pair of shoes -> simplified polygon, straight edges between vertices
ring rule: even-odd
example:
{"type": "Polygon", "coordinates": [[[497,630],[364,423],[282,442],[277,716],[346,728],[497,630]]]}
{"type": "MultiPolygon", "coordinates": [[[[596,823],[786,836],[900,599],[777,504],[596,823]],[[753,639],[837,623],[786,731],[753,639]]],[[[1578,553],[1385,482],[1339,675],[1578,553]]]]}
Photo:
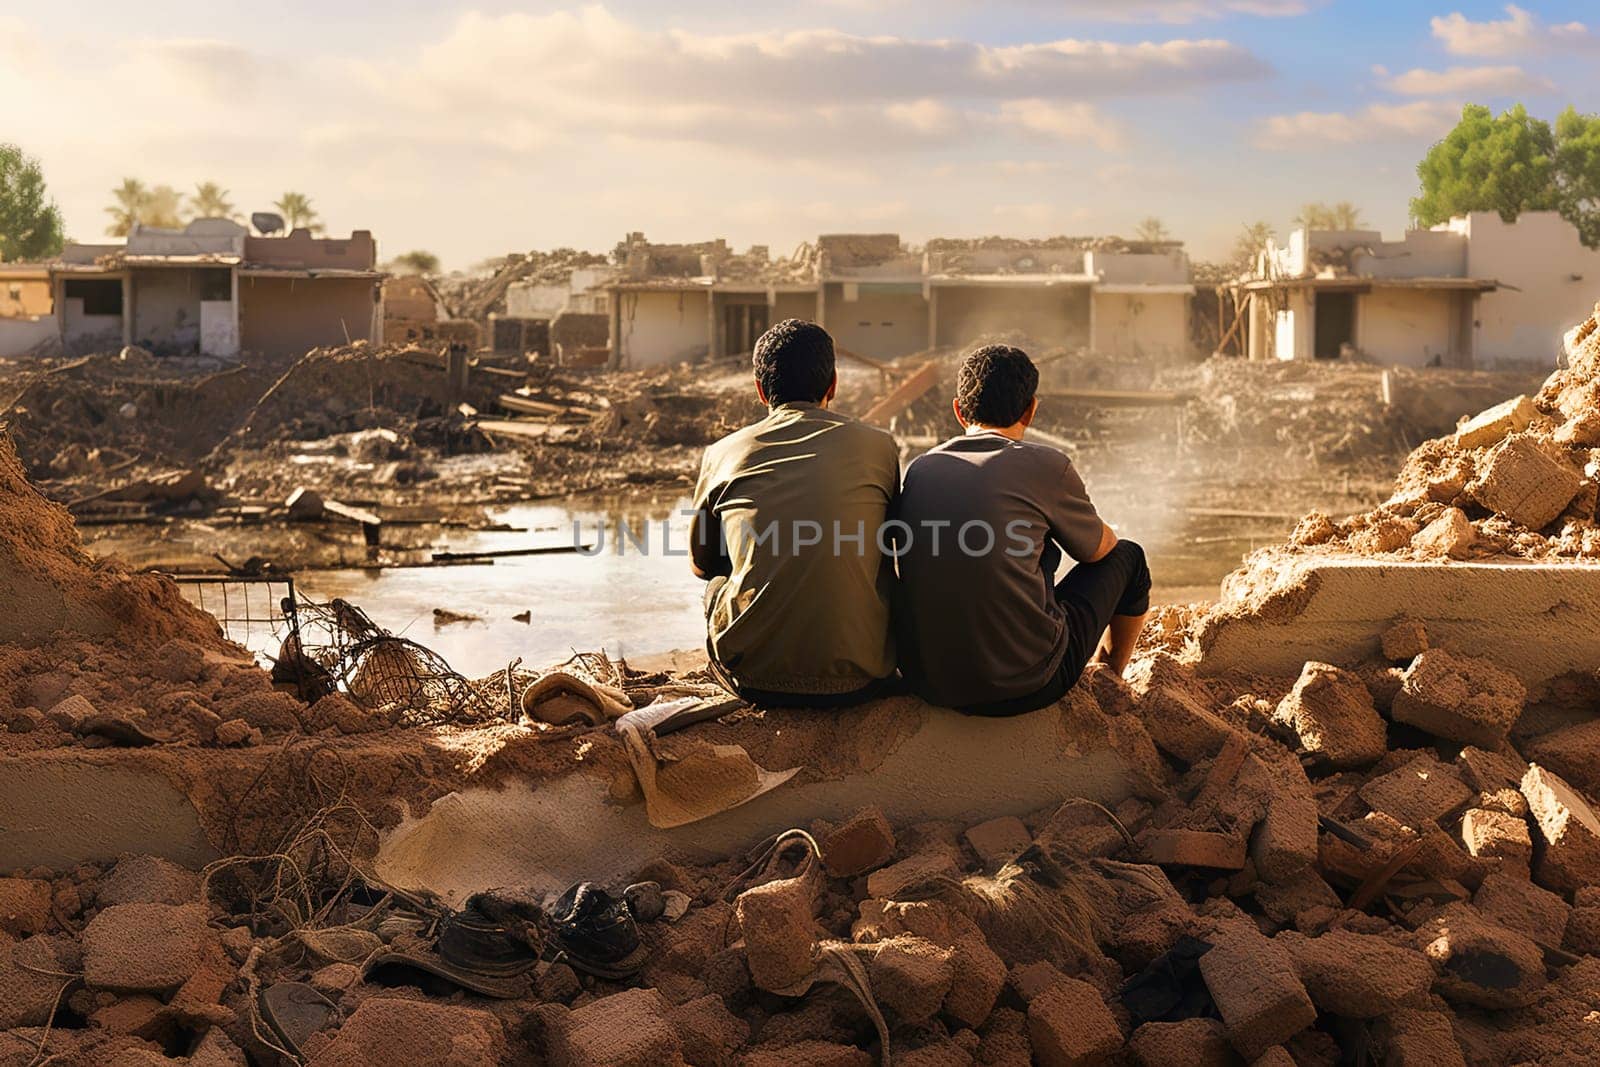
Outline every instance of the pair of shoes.
{"type": "MultiPolygon", "coordinates": [[[[583,882],[571,887],[557,899],[551,910],[557,959],[566,962],[576,970],[598,977],[618,980],[630,977],[642,967],[648,954],[641,942],[633,913],[626,898],[621,901],[595,883],[583,882]]],[[[649,895],[641,890],[635,894],[642,901],[649,895]]]]}

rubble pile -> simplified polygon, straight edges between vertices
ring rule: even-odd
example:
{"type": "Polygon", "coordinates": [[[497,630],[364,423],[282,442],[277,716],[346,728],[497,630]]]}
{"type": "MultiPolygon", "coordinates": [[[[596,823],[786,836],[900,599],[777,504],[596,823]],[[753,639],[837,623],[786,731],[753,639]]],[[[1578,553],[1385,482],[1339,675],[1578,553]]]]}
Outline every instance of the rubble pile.
{"type": "MultiPolygon", "coordinates": [[[[1517,677],[1400,613],[1361,663],[1306,662],[1294,676],[1210,675],[1179,654],[1194,611],[1161,611],[1125,679],[1096,664],[1054,710],[1065,746],[1099,734],[1126,764],[1127,799],[1108,805],[1080,798],[975,822],[892,820],[876,807],[794,828],[742,855],[693,866],[658,857],[613,885],[580,884],[559,895],[491,884],[453,904],[379,878],[372,861],[394,797],[426,803],[452,788],[444,756],[529,781],[575,762],[625,776],[624,744],[607,725],[458,724],[443,734],[376,730],[358,752],[340,727],[237,663],[218,633],[165,584],[85,560],[68,517],[30,488],[8,444],[0,438],[0,602],[12,629],[0,631],[0,710],[7,714],[8,759],[30,758],[14,739],[36,736],[87,748],[139,745],[200,764],[228,744],[305,758],[230,771],[274,783],[250,802],[252,834],[216,837],[224,857],[198,871],[140,854],[63,869],[0,870],[0,1064],[482,1064],[953,1064],[1322,1067],[1361,1062],[1487,1067],[1600,1062],[1593,1011],[1600,994],[1600,738],[1593,717],[1546,718],[1517,677]],[[133,717],[180,707],[170,719],[86,727],[96,697],[133,717]],[[350,762],[335,788],[314,767],[322,753],[350,762]]],[[[1593,321],[1571,335],[1572,363],[1534,401],[1464,423],[1452,440],[1467,493],[1570,523],[1544,486],[1595,480],[1575,467],[1600,380],[1600,336],[1593,321]]],[[[893,750],[903,736],[851,730],[871,708],[813,716],[743,708],[672,737],[684,755],[740,735],[761,766],[804,765],[825,782],[834,748],[893,750]]],[[[660,674],[622,687],[630,703],[696,691],[704,676],[660,674]]],[[[646,804],[631,778],[611,777],[614,804],[646,804]]],[[[1406,465],[1414,475],[1440,443],[1427,442],[1406,465]]],[[[484,689],[515,688],[510,667],[484,689]]]]}
{"type": "Polygon", "coordinates": [[[608,261],[605,255],[564,248],[552,250],[510,254],[490,270],[471,273],[456,272],[435,280],[435,286],[451,318],[483,321],[490,314],[504,315],[506,311],[506,292],[513,283],[527,281],[542,284],[566,284],[574,270],[605,265],[608,261]]]}
{"type": "Polygon", "coordinates": [[[1347,550],[1367,555],[1392,555],[1408,558],[1469,560],[1503,556],[1530,558],[1600,558],[1600,329],[1594,316],[1566,335],[1568,366],[1552,373],[1535,396],[1517,396],[1461,422],[1454,433],[1425,442],[1406,459],[1389,498],[1374,509],[1338,522],[1319,512],[1306,517],[1291,536],[1290,548],[1299,551],[1347,550]]]}

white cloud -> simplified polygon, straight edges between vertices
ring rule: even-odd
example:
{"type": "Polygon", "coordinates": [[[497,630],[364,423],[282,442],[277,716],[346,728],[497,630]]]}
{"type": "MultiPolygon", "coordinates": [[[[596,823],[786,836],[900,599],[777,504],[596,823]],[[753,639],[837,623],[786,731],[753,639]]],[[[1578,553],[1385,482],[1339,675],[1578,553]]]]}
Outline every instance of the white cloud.
{"type": "Polygon", "coordinates": [[[651,104],[662,102],[747,106],[756,102],[792,107],[944,98],[1013,99],[1033,97],[1063,99],[1171,92],[1265,76],[1271,69],[1246,49],[1221,39],[1185,39],[1131,44],[1068,39],[999,47],[968,41],[855,35],[829,30],[712,35],[646,29],[597,6],[546,14],[464,15],[449,34],[403,70],[375,69],[375,76],[408,76],[456,101],[526,105],[546,97],[651,104]]]}
{"type": "Polygon", "coordinates": [[[1436,138],[1451,128],[1459,117],[1461,105],[1442,101],[1421,100],[1403,104],[1374,104],[1355,112],[1305,112],[1267,117],[1259,126],[1255,140],[1258,146],[1266,149],[1296,150],[1334,144],[1436,138]]]}
{"type": "Polygon", "coordinates": [[[1049,138],[1072,142],[1091,142],[1105,152],[1120,152],[1126,147],[1126,138],[1121,125],[1109,119],[1093,106],[1085,103],[1060,103],[1037,99],[1003,101],[998,109],[1001,122],[1012,124],[1023,130],[1049,138]]]}
{"type": "Polygon", "coordinates": [[[1288,17],[1306,14],[1320,0],[1052,0],[1050,10],[1107,21],[1183,23],[1239,15],[1267,17],[1288,17]]]}
{"type": "Polygon", "coordinates": [[[1532,12],[1509,3],[1505,8],[1507,19],[1476,22],[1459,12],[1433,18],[1430,23],[1433,34],[1450,53],[1463,56],[1496,57],[1542,52],[1560,48],[1592,46],[1600,43],[1600,39],[1581,22],[1547,24],[1532,12]]]}
{"type": "Polygon", "coordinates": [[[1418,68],[1384,79],[1383,86],[1390,91],[1411,96],[1507,96],[1521,94],[1546,94],[1554,92],[1556,87],[1550,79],[1530,74],[1517,65],[1472,67],[1455,66],[1439,71],[1418,68]]]}

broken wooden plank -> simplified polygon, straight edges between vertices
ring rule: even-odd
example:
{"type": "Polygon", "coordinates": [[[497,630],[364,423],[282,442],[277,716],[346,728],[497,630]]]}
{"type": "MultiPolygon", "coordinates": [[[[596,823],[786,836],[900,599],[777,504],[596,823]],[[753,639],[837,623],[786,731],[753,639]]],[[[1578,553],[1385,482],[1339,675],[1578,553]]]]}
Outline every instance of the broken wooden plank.
{"type": "Polygon", "coordinates": [[[886,396],[875,404],[861,416],[861,421],[881,425],[906,410],[909,406],[928,392],[939,382],[939,364],[930,361],[924,364],[905,378],[886,396]]]}
{"type": "Polygon", "coordinates": [[[504,558],[585,552],[593,552],[594,545],[562,544],[529,548],[470,552],[453,552],[445,551],[432,553],[430,558],[435,562],[458,562],[504,558]]]}

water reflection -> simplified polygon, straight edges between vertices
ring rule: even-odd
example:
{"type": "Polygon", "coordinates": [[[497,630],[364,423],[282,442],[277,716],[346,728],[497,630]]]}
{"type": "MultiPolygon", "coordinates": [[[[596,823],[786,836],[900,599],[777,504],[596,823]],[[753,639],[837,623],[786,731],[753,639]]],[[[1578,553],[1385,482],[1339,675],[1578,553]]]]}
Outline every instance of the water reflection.
{"type": "MultiPolygon", "coordinates": [[[[690,573],[682,551],[687,545],[687,498],[674,492],[622,494],[512,507],[495,513],[495,520],[525,532],[489,531],[452,534],[447,549],[456,552],[489,552],[574,543],[574,522],[584,543],[593,543],[597,524],[606,530],[605,550],[592,555],[568,554],[500,558],[491,565],[362,571],[309,572],[297,579],[301,594],[320,601],[342,596],[361,606],[377,623],[432,647],[468,676],[487,675],[520,655],[528,665],[548,665],[581,650],[605,649],[613,655],[638,655],[700,646],[704,641],[700,600],[702,585],[690,573]],[[482,621],[435,625],[434,608],[479,616],[482,621]],[[642,551],[629,542],[619,551],[617,532],[625,528],[637,538],[648,529],[642,551]],[[662,531],[677,555],[662,554],[662,531]],[[526,611],[527,623],[514,618],[526,611]]],[[[1158,601],[1188,600],[1214,597],[1218,582],[1250,549],[1282,539],[1290,524],[1262,519],[1188,518],[1178,522],[1144,523],[1135,511],[1120,516],[1110,507],[1107,516],[1128,535],[1142,538],[1151,557],[1158,601]],[[1160,531],[1155,539],[1141,534],[1141,528],[1160,531]]]]}

